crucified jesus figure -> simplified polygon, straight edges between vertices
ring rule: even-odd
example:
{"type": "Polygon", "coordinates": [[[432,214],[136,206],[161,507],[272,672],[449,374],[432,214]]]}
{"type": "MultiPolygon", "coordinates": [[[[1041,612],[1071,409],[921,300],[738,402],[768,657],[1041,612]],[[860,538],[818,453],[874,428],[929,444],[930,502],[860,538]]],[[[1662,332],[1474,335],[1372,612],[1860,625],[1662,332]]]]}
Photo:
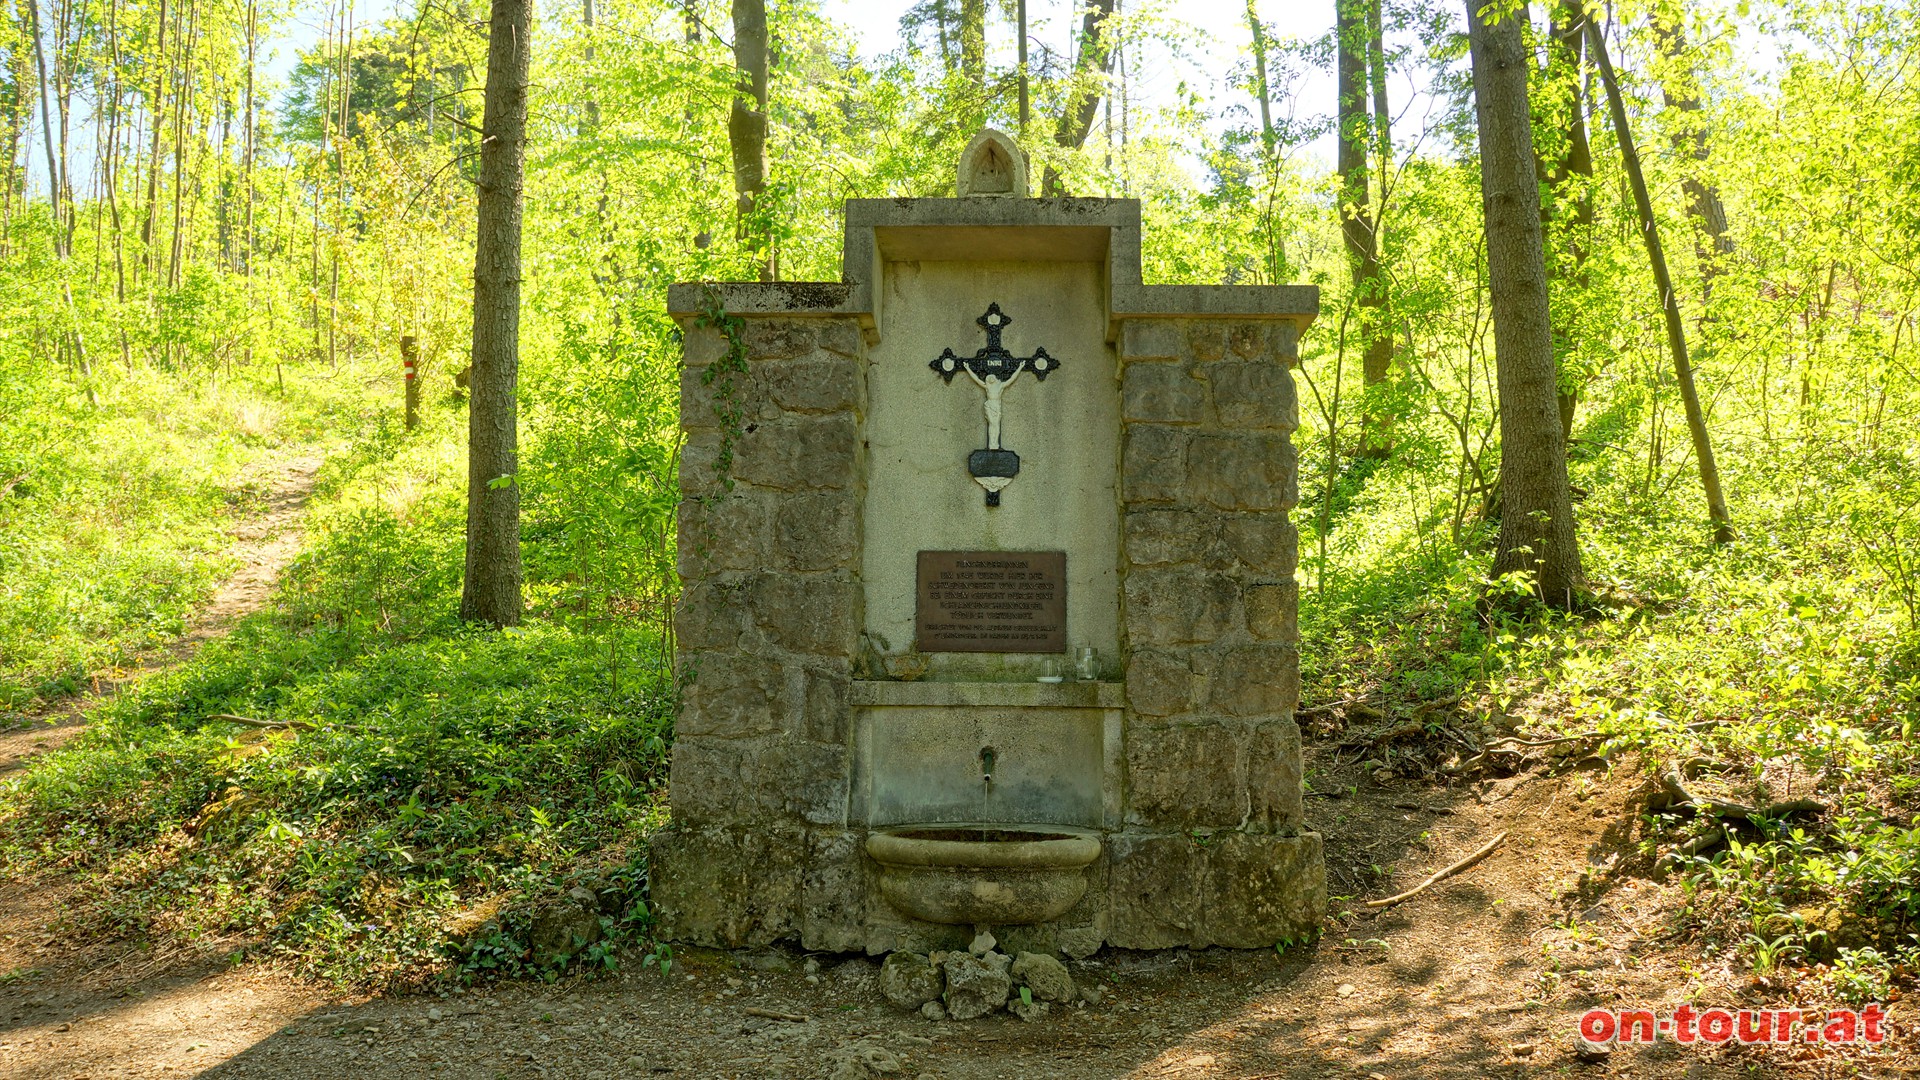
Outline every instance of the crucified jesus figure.
{"type": "Polygon", "coordinates": [[[987,449],[1001,450],[1002,408],[1002,396],[1006,388],[1016,381],[1025,370],[1025,365],[1014,366],[1012,373],[1004,376],[990,375],[984,377],[974,372],[970,367],[962,366],[963,371],[982,388],[985,396],[984,410],[987,426],[987,449]]]}

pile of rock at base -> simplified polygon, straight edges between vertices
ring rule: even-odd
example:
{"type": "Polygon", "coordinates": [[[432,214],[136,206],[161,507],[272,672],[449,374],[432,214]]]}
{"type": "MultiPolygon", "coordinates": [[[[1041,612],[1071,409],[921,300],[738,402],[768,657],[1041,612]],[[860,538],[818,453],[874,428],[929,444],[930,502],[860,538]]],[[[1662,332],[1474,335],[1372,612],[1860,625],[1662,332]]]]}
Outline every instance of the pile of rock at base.
{"type": "Polygon", "coordinates": [[[1053,1004],[1073,1002],[1079,994],[1065,964],[1051,955],[1029,952],[1011,956],[995,950],[992,935],[982,933],[968,951],[927,954],[895,952],[887,956],[880,969],[879,986],[886,999],[903,1010],[916,1011],[929,1020],[971,1020],[1004,1009],[1030,1022],[1047,1014],[1053,1004]]]}

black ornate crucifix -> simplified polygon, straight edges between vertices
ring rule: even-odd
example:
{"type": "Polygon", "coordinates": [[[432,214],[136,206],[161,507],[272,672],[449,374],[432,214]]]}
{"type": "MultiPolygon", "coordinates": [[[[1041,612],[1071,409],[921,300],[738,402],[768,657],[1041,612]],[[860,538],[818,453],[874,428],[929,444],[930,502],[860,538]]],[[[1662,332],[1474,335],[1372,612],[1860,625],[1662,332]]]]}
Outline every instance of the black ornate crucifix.
{"type": "Polygon", "coordinates": [[[1016,453],[1001,446],[1002,394],[1024,372],[1031,371],[1040,382],[1061,365],[1041,347],[1027,358],[1014,357],[1001,343],[1002,329],[1013,321],[993,302],[986,313],[975,321],[987,331],[988,344],[971,357],[958,357],[950,347],[928,365],[950,385],[956,374],[965,373],[984,391],[987,447],[969,453],[968,472],[986,491],[986,506],[1000,506],[1000,492],[1019,473],[1020,461],[1016,453]]]}

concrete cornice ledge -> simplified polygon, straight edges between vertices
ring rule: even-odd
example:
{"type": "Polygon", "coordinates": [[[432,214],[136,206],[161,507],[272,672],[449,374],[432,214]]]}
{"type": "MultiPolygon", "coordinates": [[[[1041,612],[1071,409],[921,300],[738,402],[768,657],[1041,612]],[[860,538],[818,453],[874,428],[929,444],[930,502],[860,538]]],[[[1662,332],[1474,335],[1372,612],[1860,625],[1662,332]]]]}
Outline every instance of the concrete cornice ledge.
{"type": "Polygon", "coordinates": [[[1035,682],[957,682],[925,681],[905,682],[856,680],[851,685],[851,703],[858,706],[943,707],[973,706],[1003,708],[1088,708],[1117,709],[1125,707],[1125,686],[1117,682],[1064,682],[1051,684],[1035,682]]]}

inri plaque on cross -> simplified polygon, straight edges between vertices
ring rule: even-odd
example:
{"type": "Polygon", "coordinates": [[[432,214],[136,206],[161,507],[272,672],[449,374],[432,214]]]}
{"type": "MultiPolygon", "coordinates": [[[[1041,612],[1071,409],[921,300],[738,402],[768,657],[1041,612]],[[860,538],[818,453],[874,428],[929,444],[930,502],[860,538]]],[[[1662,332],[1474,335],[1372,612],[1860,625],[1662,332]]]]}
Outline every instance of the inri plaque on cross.
{"type": "Polygon", "coordinates": [[[986,490],[986,506],[1000,506],[1000,493],[1021,470],[1018,454],[1001,446],[1002,395],[1023,373],[1031,371],[1040,382],[1061,365],[1041,347],[1028,357],[1016,357],[1001,344],[1002,329],[1013,321],[994,302],[976,322],[987,331],[988,344],[970,357],[960,358],[950,347],[928,365],[950,385],[956,374],[964,373],[981,388],[985,396],[986,446],[968,454],[968,473],[986,490]]]}

